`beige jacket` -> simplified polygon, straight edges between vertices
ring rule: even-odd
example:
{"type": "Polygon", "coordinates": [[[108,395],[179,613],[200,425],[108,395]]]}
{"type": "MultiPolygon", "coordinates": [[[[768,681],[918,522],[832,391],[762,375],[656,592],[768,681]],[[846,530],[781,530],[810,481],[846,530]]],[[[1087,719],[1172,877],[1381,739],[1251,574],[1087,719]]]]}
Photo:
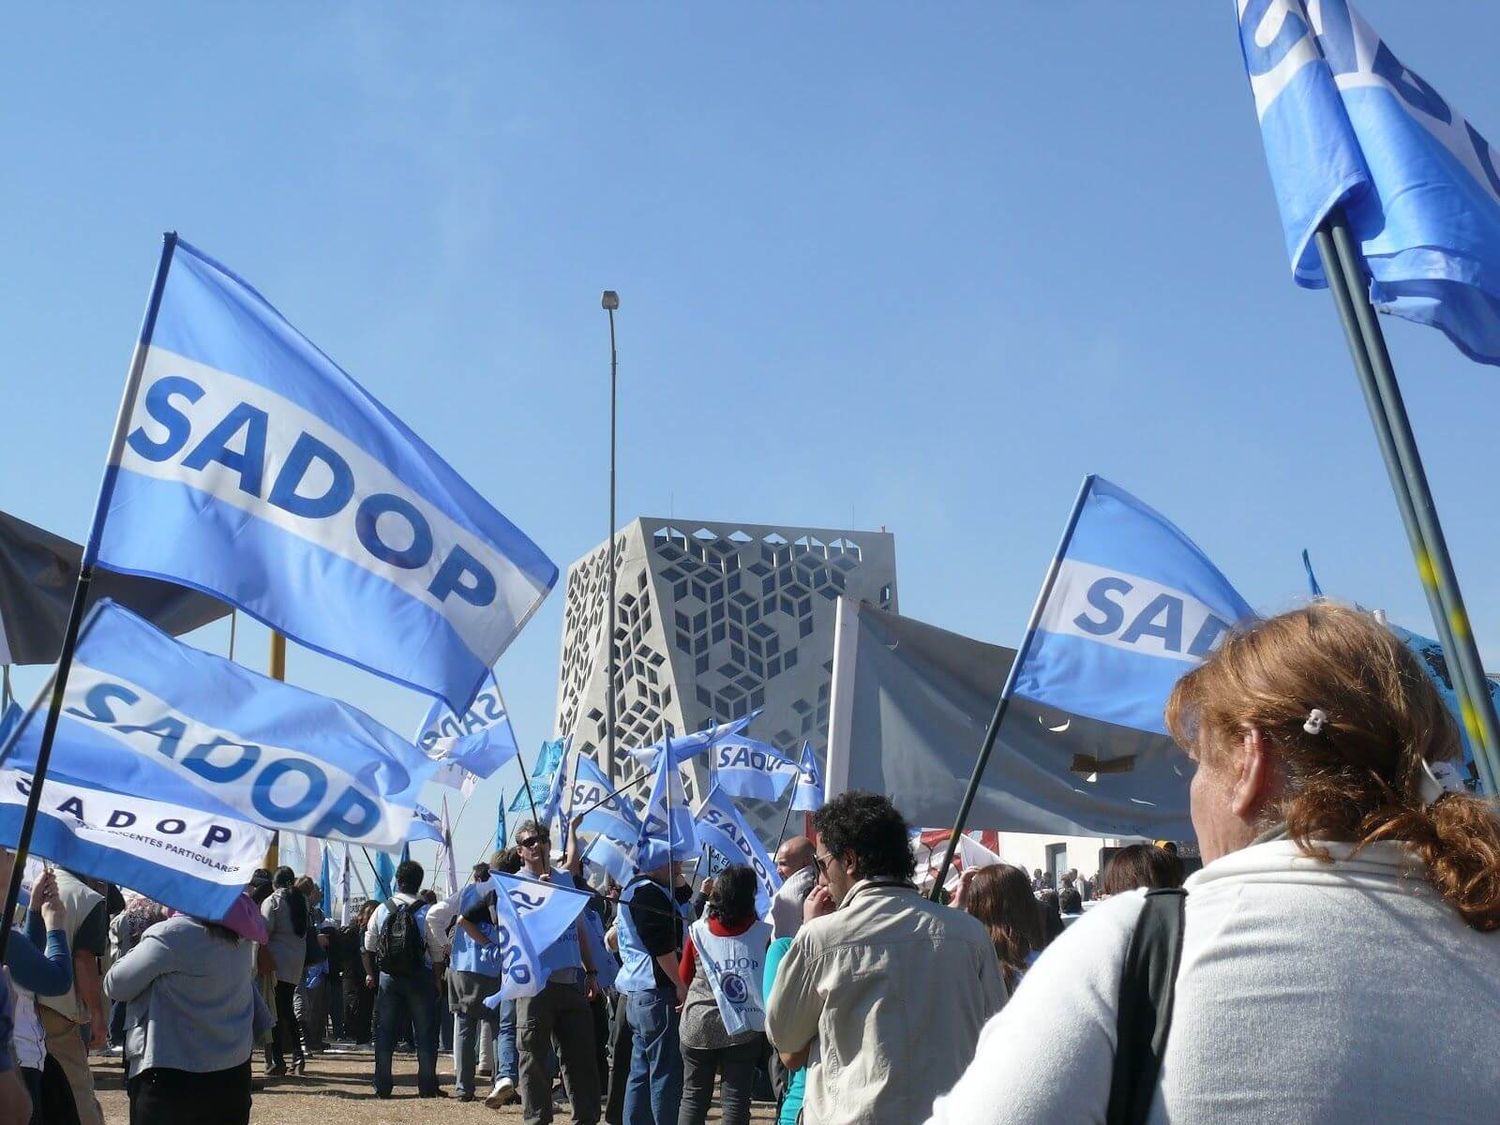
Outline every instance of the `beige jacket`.
{"type": "Polygon", "coordinates": [[[926,1119],[935,1097],[947,1091],[964,1072],[986,1020],[1005,1005],[1007,995],[993,946],[983,926],[970,915],[926,900],[910,885],[871,880],[856,883],[837,912],[804,925],[780,965],[767,1010],[767,1033],[780,1052],[797,1051],[816,1038],[803,1106],[807,1125],[906,1125],[926,1119]]]}

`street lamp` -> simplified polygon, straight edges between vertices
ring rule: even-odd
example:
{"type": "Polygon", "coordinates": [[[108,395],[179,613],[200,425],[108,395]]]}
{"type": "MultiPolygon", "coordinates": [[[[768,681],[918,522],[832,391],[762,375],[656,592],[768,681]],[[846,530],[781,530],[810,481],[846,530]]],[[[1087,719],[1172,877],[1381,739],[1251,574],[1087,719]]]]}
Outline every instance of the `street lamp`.
{"type": "Polygon", "coordinates": [[[616,714],[615,708],[616,657],[615,653],[616,607],[615,529],[616,525],[616,438],[617,362],[614,315],[619,306],[618,293],[606,289],[601,296],[601,308],[608,313],[610,338],[610,451],[609,490],[609,521],[607,545],[607,618],[606,633],[607,655],[606,716],[606,775],[613,786],[616,776],[615,749],[616,714]]]}

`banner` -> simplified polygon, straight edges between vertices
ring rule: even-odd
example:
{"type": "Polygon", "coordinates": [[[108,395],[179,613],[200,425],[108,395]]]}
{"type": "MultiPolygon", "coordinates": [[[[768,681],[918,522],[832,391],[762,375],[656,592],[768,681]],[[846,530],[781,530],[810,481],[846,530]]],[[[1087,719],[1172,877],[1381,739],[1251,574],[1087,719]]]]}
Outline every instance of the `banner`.
{"type": "MultiPolygon", "coordinates": [[[[0,664],[52,664],[58,659],[83,552],[78,544],[0,511],[0,664]]],[[[88,608],[107,596],[170,633],[181,636],[230,613],[229,605],[185,587],[145,578],[96,572],[90,587],[88,608]]]]}
{"type": "Polygon", "coordinates": [[[495,676],[492,670],[467,712],[460,718],[441,700],[435,700],[423,720],[415,741],[426,754],[442,763],[431,779],[435,783],[463,791],[465,798],[472,794],[475,778],[487,778],[517,757],[520,751],[495,676]]]}
{"type": "Polygon", "coordinates": [[[1200,549],[1169,521],[1122,489],[1095,475],[1086,479],[1056,566],[1056,577],[1015,680],[1014,694],[1076,715],[1165,735],[1164,707],[1173,685],[1199,663],[1235,623],[1253,618],[1255,613],[1200,549]]]}
{"type": "MultiPolygon", "coordinates": [[[[107,599],[96,606],[82,626],[47,776],[122,793],[147,794],[159,800],[276,829],[373,846],[395,846],[405,838],[417,795],[435,765],[414,747],[353,707],[252,672],[239,664],[183,645],[107,599]]],[[[44,691],[25,720],[5,764],[29,771],[36,759],[48,696],[44,691]]]]}
{"type": "Polygon", "coordinates": [[[768,744],[736,735],[715,744],[712,749],[710,774],[725,794],[737,797],[776,801],[783,796],[787,787],[799,776],[798,767],[768,744]]]}
{"type": "Polygon", "coordinates": [[[1240,40],[1296,283],[1310,289],[1327,286],[1313,236],[1331,210],[1342,204],[1370,272],[1370,298],[1380,311],[1441,329],[1470,359],[1500,364],[1500,154],[1428,83],[1405,66],[1345,0],[1237,0],[1240,40]]]}
{"type": "Polygon", "coordinates": [[[820,810],[825,802],[824,786],[817,762],[810,741],[805,741],[798,765],[798,779],[791,805],[792,811],[815,812],[820,810]]]}
{"type": "MultiPolygon", "coordinates": [[[[1016,652],[842,598],[838,603],[826,785],[830,796],[856,789],[887,794],[913,825],[951,824],[1016,652]]],[[[1169,737],[1097,721],[1015,696],[1001,729],[967,823],[977,828],[1067,836],[1140,836],[1151,839],[1192,839],[1188,802],[1192,764],[1169,737]]]]}
{"type": "Polygon", "coordinates": [[[110,470],[113,489],[97,547],[98,564],[120,572],[162,578],[218,595],[306,646],[445,700],[456,714],[465,712],[489,670],[556,582],[557,566],[407,427],[296,330],[248,283],[175,236],[170,236],[163,284],[141,340],[145,361],[124,444],[110,470]]]}
{"type": "Polygon", "coordinates": [[[718,785],[709,792],[694,818],[694,825],[702,842],[725,856],[733,863],[749,866],[754,872],[759,883],[756,903],[757,915],[763,917],[769,912],[771,899],[781,887],[782,880],[759,838],[744,820],[733,803],[718,785]]]}
{"type": "MultiPolygon", "coordinates": [[[[220,920],[239,896],[271,844],[270,831],[231,818],[70,782],[48,773],[31,842],[31,852],[72,871],[130,888],[177,910],[210,920],[220,920]]],[[[0,769],[0,844],[15,849],[32,781],[31,773],[7,765],[0,769]]]]}

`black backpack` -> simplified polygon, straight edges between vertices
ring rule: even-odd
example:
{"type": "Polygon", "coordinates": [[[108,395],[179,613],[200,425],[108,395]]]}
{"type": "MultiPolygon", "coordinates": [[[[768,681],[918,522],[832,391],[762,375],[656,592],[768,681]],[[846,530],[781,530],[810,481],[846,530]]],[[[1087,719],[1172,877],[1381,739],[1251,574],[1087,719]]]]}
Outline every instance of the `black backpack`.
{"type": "Polygon", "coordinates": [[[417,914],[426,904],[420,899],[411,903],[399,904],[392,898],[386,902],[387,915],[381,927],[375,959],[379,971],[394,977],[406,977],[415,975],[423,969],[425,964],[426,946],[423,930],[417,914]]]}
{"type": "Polygon", "coordinates": [[[1176,978],[1182,954],[1186,891],[1176,888],[1149,890],[1127,952],[1117,1008],[1117,1039],[1106,1125],[1139,1125],[1146,1121],[1154,1097],[1171,1027],[1176,978]]]}

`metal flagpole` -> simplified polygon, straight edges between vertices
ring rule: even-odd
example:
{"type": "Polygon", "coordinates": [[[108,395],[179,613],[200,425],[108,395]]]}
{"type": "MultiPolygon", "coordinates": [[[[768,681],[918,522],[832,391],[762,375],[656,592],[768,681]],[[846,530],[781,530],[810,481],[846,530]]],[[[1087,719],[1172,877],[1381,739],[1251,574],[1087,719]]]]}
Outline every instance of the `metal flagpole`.
{"type": "Polygon", "coordinates": [[[781,843],[785,841],[785,836],[796,799],[796,794],[802,778],[802,773],[799,765],[797,778],[790,787],[791,794],[785,816],[772,855],[773,860],[780,847],[781,843]]]}
{"type": "Polygon", "coordinates": [[[615,700],[616,661],[615,648],[616,614],[616,560],[615,555],[616,513],[617,358],[614,315],[620,304],[616,291],[605,290],[601,298],[601,307],[608,313],[610,336],[610,457],[609,482],[609,522],[606,557],[607,581],[606,645],[607,651],[606,718],[606,775],[612,785],[616,775],[615,752],[615,731],[616,723],[615,700]]]}
{"type": "MultiPolygon", "coordinates": [[[[25,867],[64,696],[93,577],[103,529],[116,478],[116,468],[122,454],[172,257],[178,239],[174,231],[164,235],[164,244],[143,321],[142,330],[131,359],[88,538],[81,557],[79,573],[66,626],[33,777],[14,854],[14,868],[21,872],[25,867]]],[[[22,881],[19,877],[11,879],[0,918],[14,918],[22,881]]],[[[4,960],[12,927],[0,924],[0,964],[4,960]]]]}
{"type": "Polygon", "coordinates": [[[1363,261],[1341,209],[1336,209],[1315,237],[1393,488],[1451,677],[1460,699],[1461,710],[1484,786],[1492,797],[1497,795],[1496,781],[1500,774],[1500,728],[1436,509],[1377,316],[1369,300],[1363,261]]]}
{"type": "MultiPolygon", "coordinates": [[[[525,765],[524,760],[520,747],[519,739],[516,739],[517,751],[517,763],[521,770],[523,782],[531,809],[533,822],[541,827],[535,805],[532,791],[530,774],[525,765]]],[[[506,721],[510,723],[509,710],[498,682],[498,677],[494,677],[497,693],[497,697],[506,716],[506,721]]],[[[514,728],[512,723],[512,733],[514,733],[514,728]]]]}
{"type": "Polygon", "coordinates": [[[1026,632],[1007,675],[973,769],[930,896],[933,901],[938,901],[947,873],[952,861],[1008,706],[1019,671],[1023,666],[1085,502],[1095,479],[1091,473],[1083,482],[1071,512],[1062,537],[1031,613],[1026,632]]]}

